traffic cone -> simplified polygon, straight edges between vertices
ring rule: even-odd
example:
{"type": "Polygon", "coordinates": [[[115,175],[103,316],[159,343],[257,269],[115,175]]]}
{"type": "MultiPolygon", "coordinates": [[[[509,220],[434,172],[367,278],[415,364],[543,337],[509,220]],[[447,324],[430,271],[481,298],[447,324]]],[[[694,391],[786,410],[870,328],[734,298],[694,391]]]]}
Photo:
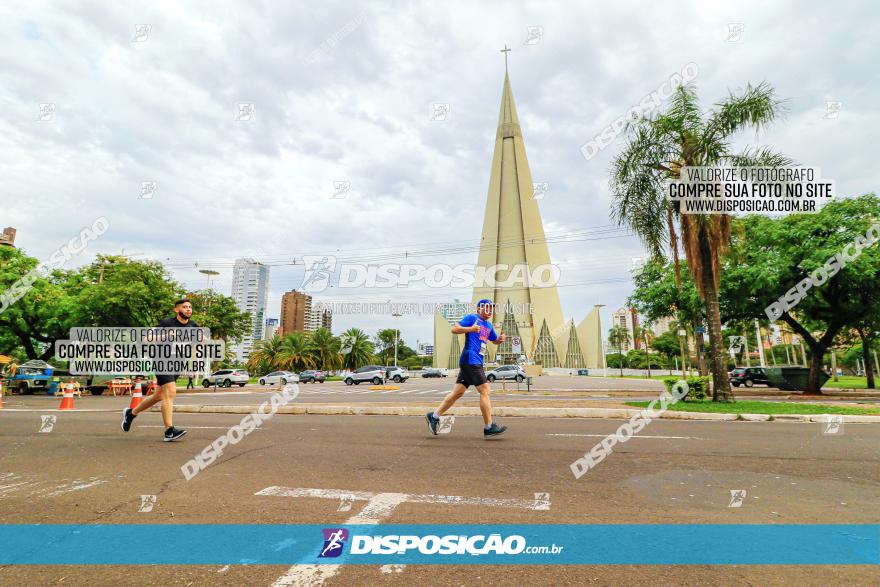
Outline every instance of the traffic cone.
{"type": "Polygon", "coordinates": [[[59,408],[61,410],[74,409],[74,397],[73,393],[74,389],[73,379],[71,378],[67,384],[63,392],[63,396],[59,408]]]}
{"type": "Polygon", "coordinates": [[[142,392],[142,385],[139,380],[132,391],[131,396],[131,400],[129,408],[133,410],[142,402],[143,395],[142,392]]]}
{"type": "Polygon", "coordinates": [[[155,378],[154,378],[150,380],[147,390],[147,395],[149,395],[155,392],[155,390],[158,386],[155,378]]]}

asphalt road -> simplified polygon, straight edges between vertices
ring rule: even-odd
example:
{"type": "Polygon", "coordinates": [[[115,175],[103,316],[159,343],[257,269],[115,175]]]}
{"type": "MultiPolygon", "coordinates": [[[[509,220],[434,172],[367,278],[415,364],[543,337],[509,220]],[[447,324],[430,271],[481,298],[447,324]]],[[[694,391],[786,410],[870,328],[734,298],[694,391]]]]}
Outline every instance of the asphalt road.
{"type": "MultiPolygon", "coordinates": [[[[341,524],[363,509],[363,500],[345,507],[331,490],[451,495],[492,500],[531,500],[536,493],[550,493],[549,508],[543,511],[505,506],[402,503],[387,514],[384,523],[871,523],[880,521],[880,455],[880,425],[847,423],[843,435],[822,435],[821,424],[681,421],[656,421],[577,481],[567,466],[619,425],[621,421],[515,418],[506,436],[485,442],[479,418],[457,418],[450,435],[430,436],[419,417],[276,415],[191,481],[184,480],[179,467],[242,417],[222,414],[178,414],[174,423],[190,430],[183,443],[162,443],[159,414],[143,414],[128,435],[118,430],[118,413],[77,411],[57,413],[51,432],[39,432],[44,413],[6,410],[0,413],[0,515],[5,523],[296,523],[341,524]],[[318,490],[311,498],[257,494],[268,487],[318,490]],[[742,507],[729,508],[731,489],[747,491],[742,507]],[[140,513],[141,495],[156,495],[154,510],[140,513]]],[[[315,585],[461,585],[527,583],[536,585],[701,584],[877,584],[877,567],[697,566],[409,566],[405,567],[345,566],[315,585]]],[[[270,585],[281,577],[303,580],[301,567],[235,566],[102,566],[0,567],[1,585],[270,585]]],[[[106,544],[94,548],[150,548],[145,545],[106,544]]]]}

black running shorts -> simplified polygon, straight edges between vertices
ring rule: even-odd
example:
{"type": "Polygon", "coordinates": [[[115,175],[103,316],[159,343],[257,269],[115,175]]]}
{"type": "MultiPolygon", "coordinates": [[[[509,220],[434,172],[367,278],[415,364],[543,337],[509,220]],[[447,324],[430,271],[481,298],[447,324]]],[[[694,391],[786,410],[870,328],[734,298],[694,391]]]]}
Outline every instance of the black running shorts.
{"type": "Polygon", "coordinates": [[[461,365],[456,383],[463,384],[465,387],[478,386],[488,382],[482,365],[461,365]]]}
{"type": "Polygon", "coordinates": [[[178,379],[179,375],[156,375],[157,385],[161,386],[169,383],[174,382],[178,379]]]}

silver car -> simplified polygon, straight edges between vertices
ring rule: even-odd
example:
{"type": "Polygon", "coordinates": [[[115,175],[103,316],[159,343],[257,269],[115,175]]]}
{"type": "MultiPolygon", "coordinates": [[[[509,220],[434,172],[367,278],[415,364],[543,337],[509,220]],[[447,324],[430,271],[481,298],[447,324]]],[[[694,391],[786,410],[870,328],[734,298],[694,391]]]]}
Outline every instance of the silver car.
{"type": "Polygon", "coordinates": [[[259,379],[259,385],[274,385],[276,384],[285,385],[289,383],[299,383],[299,377],[297,373],[285,371],[274,371],[265,375],[259,379]]]}
{"type": "Polygon", "coordinates": [[[248,382],[250,377],[247,371],[240,369],[221,369],[206,377],[201,381],[204,387],[210,387],[215,384],[220,387],[230,387],[234,384],[244,387],[248,382]]]}
{"type": "Polygon", "coordinates": [[[492,370],[487,375],[487,379],[489,382],[493,382],[498,379],[506,380],[507,379],[515,380],[518,382],[524,381],[526,377],[524,370],[518,365],[505,365],[492,370]]]}
{"type": "Polygon", "coordinates": [[[362,367],[347,375],[344,380],[345,385],[357,385],[362,382],[370,382],[375,385],[381,385],[385,380],[386,372],[386,368],[382,366],[370,365],[362,367]]]}

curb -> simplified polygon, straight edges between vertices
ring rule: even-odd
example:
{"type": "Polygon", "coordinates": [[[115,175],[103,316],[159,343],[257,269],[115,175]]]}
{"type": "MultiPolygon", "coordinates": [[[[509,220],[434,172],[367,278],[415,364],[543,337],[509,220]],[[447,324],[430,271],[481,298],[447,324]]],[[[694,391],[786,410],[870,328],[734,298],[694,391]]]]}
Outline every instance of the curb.
{"type": "MultiPolygon", "coordinates": [[[[496,407],[493,412],[498,416],[505,417],[578,418],[628,419],[642,410],[634,409],[596,408],[578,408],[496,407]]],[[[354,406],[297,404],[279,407],[276,413],[300,415],[372,415],[423,416],[426,408],[417,406],[354,406]]],[[[771,415],[765,414],[729,414],[667,411],[660,415],[660,419],[678,420],[725,421],[772,421],[782,422],[823,423],[828,421],[828,414],[808,415],[786,414],[771,415]]],[[[254,412],[258,406],[226,405],[174,405],[174,411],[181,413],[204,413],[247,414],[254,412]]],[[[842,422],[865,423],[880,423],[880,415],[841,415],[842,422]]],[[[454,407],[448,414],[456,416],[480,416],[480,410],[476,407],[454,407]]]]}

